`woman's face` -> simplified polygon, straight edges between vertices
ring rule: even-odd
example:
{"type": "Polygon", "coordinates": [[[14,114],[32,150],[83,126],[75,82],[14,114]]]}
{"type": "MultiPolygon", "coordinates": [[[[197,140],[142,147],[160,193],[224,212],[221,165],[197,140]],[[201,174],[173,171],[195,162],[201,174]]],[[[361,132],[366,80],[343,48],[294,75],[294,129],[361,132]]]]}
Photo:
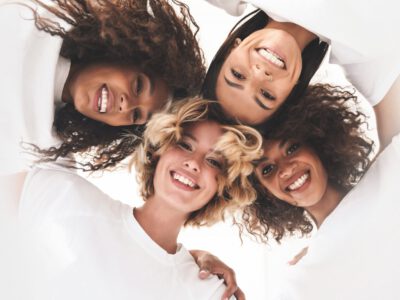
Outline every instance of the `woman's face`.
{"type": "Polygon", "coordinates": [[[217,192],[217,176],[221,173],[224,166],[224,160],[222,156],[214,151],[214,146],[223,132],[219,124],[212,121],[197,122],[185,128],[182,140],[176,145],[172,146],[164,153],[160,157],[156,167],[153,184],[154,184],[155,195],[167,200],[169,206],[177,210],[186,214],[198,210],[208,203],[217,192]]]}
{"type": "Polygon", "coordinates": [[[135,124],[142,124],[146,122],[153,111],[157,110],[163,106],[169,97],[170,90],[162,80],[151,78],[130,65],[126,65],[109,63],[95,63],[80,68],[73,74],[66,86],[67,93],[73,100],[75,108],[81,113],[89,118],[114,126],[130,125],[135,124]]]}
{"type": "Polygon", "coordinates": [[[264,142],[264,154],[262,159],[256,169],[256,174],[259,180],[264,187],[277,198],[294,205],[306,208],[315,205],[321,200],[325,193],[328,186],[328,179],[326,171],[321,161],[316,153],[309,147],[297,141],[290,140],[286,141],[276,140],[268,140],[264,142]]]}
{"type": "Polygon", "coordinates": [[[254,32],[242,41],[238,40],[235,46],[227,57],[217,78],[216,95],[218,100],[227,114],[249,124],[258,124],[269,118],[280,106],[286,99],[298,80],[302,69],[301,51],[296,41],[292,35],[283,30],[269,28],[265,28],[254,32]]]}

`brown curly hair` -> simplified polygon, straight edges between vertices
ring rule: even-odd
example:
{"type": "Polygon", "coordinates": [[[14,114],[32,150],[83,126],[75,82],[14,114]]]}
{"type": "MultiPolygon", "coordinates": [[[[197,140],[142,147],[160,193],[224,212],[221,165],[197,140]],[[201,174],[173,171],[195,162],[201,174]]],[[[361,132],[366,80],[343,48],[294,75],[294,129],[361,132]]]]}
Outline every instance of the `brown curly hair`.
{"type": "Polygon", "coordinates": [[[184,224],[197,226],[210,225],[222,219],[227,210],[233,210],[251,203],[256,199],[256,194],[248,178],[254,168],[252,161],[261,156],[262,137],[255,129],[247,126],[233,124],[228,120],[223,118],[219,111],[218,104],[204,99],[196,98],[178,102],[174,104],[165,111],[155,114],[148,123],[141,143],[133,155],[132,164],[135,168],[142,196],[144,200],[154,194],[153,178],[159,158],[170,147],[179,143],[183,136],[185,127],[191,124],[208,120],[219,122],[224,132],[214,147],[214,151],[221,153],[225,160],[222,172],[218,177],[218,189],[216,195],[203,207],[196,211],[192,212],[184,224]]]}
{"type": "MultiPolygon", "coordinates": [[[[366,137],[360,127],[366,123],[366,116],[361,112],[354,109],[357,99],[354,92],[340,87],[323,84],[318,84],[307,89],[305,95],[299,100],[297,105],[288,107],[275,116],[262,128],[264,140],[286,140],[293,139],[301,142],[312,148],[318,156],[327,172],[329,184],[346,194],[360,180],[370,166],[373,147],[373,141],[366,137]]],[[[242,232],[245,230],[265,243],[271,235],[278,242],[286,235],[291,235],[298,232],[304,235],[310,233],[313,228],[313,223],[304,208],[291,205],[271,195],[253,174],[252,181],[258,195],[256,201],[244,209],[241,216],[236,221],[242,232]]]]}
{"type": "MultiPolygon", "coordinates": [[[[195,37],[199,28],[186,5],[176,0],[54,0],[55,4],[47,5],[40,0],[32,0],[56,16],[60,21],[42,17],[35,10],[34,14],[36,26],[49,34],[60,36],[63,40],[60,56],[70,59],[72,64],[88,64],[101,61],[129,64],[135,65],[146,74],[163,79],[173,91],[174,99],[179,99],[197,94],[205,76],[204,57],[195,37]],[[66,30],[60,23],[67,23],[72,29],[66,30]]],[[[62,142],[61,146],[37,151],[44,155],[44,160],[55,160],[60,157],[64,157],[71,153],[79,153],[91,151],[90,159],[80,165],[84,170],[96,170],[113,166],[132,153],[137,145],[130,139],[123,138],[127,132],[140,135],[142,126],[135,125],[115,127],[87,118],[76,110],[70,103],[56,112],[54,125],[62,142]]]]}

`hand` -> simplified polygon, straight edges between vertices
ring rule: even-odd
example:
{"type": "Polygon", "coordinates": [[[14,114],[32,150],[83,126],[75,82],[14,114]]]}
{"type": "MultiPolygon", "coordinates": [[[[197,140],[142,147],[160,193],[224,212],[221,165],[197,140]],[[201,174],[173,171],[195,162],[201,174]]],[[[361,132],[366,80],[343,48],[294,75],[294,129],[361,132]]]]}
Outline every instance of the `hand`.
{"type": "Polygon", "coordinates": [[[306,247],[302,249],[293,259],[288,262],[289,265],[293,265],[297,264],[298,261],[307,254],[308,248],[309,247],[306,247]]]}
{"type": "Polygon", "coordinates": [[[237,300],[245,300],[245,295],[237,285],[234,271],[224,263],[217,257],[213,255],[208,252],[200,250],[191,250],[190,252],[194,258],[200,269],[199,275],[200,279],[204,279],[208,278],[211,274],[216,275],[220,278],[223,278],[225,283],[227,287],[222,297],[222,300],[227,300],[234,294],[237,300]]]}

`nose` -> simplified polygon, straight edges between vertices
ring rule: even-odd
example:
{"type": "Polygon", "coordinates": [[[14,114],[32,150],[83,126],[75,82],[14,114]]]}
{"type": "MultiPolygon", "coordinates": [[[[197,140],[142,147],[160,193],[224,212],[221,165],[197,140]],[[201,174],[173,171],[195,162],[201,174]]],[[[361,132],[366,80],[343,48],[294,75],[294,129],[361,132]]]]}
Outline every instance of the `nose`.
{"type": "Polygon", "coordinates": [[[134,104],[133,99],[130,98],[130,96],[124,93],[121,93],[118,99],[119,110],[120,112],[124,112],[132,110],[134,108],[134,104]]]}
{"type": "Polygon", "coordinates": [[[200,166],[198,162],[195,158],[192,158],[185,160],[183,164],[188,169],[195,172],[199,172],[200,170],[200,166]]]}
{"type": "Polygon", "coordinates": [[[255,63],[253,66],[253,72],[254,76],[258,78],[259,80],[264,81],[264,80],[271,81],[273,80],[273,76],[271,71],[269,70],[268,70],[267,66],[264,65],[260,63],[255,63]]]}
{"type": "Polygon", "coordinates": [[[298,163],[289,161],[290,162],[282,162],[279,167],[279,173],[278,173],[280,178],[285,179],[290,178],[293,174],[297,166],[297,164],[298,163]]]}

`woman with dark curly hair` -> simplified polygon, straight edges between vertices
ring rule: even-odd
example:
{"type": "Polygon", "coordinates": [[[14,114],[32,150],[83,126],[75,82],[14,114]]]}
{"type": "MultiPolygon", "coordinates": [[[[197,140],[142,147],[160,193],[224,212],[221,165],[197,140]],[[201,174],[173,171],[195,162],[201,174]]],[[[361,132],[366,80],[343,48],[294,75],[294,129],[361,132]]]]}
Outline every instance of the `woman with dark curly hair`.
{"type": "Polygon", "coordinates": [[[335,1],[334,5],[327,1],[234,0],[233,0],[206,0],[233,15],[241,15],[246,7],[252,5],[258,10],[244,18],[246,22],[239,22],[232,30],[216,54],[208,70],[203,88],[204,96],[211,99],[218,99],[227,114],[249,124],[259,124],[265,121],[283,105],[292,105],[301,96],[320,64],[326,53],[329,45],[331,62],[342,66],[350,82],[374,105],[384,97],[384,92],[389,88],[400,73],[400,43],[397,18],[398,5],[396,1],[386,1],[384,6],[379,0],[370,1],[366,5],[364,1],[335,1]]]}
{"type": "Polygon", "coordinates": [[[373,146],[373,142],[363,135],[360,126],[365,123],[365,115],[360,112],[348,109],[356,103],[356,96],[351,92],[338,87],[326,85],[316,85],[309,88],[296,106],[288,107],[286,111],[276,115],[269,121],[263,133],[264,139],[264,155],[257,163],[255,183],[258,193],[258,198],[256,202],[245,210],[243,217],[247,229],[253,233],[257,233],[264,241],[270,235],[279,242],[286,234],[292,234],[297,231],[306,234],[310,233],[314,223],[318,228],[325,218],[362,177],[370,165],[373,146]]]}
{"type": "Polygon", "coordinates": [[[374,299],[398,299],[399,272],[397,267],[399,263],[400,240],[395,228],[399,227],[398,172],[400,165],[400,81],[398,80],[380,104],[375,107],[381,148],[378,156],[372,161],[373,142],[364,136],[361,126],[365,121],[365,116],[351,107],[356,98],[352,93],[332,86],[320,85],[309,88],[297,106],[293,106],[270,122],[264,133],[264,155],[257,163],[255,186],[258,191],[258,199],[245,209],[240,222],[251,233],[265,241],[271,236],[279,242],[284,236],[295,233],[308,234],[315,225],[318,229],[307,247],[290,263],[298,265],[290,270],[279,289],[279,299],[344,299],[374,299]]]}
{"type": "Polygon", "coordinates": [[[125,138],[126,133],[141,134],[141,124],[145,123],[153,111],[160,109],[169,99],[177,99],[197,94],[205,73],[202,54],[192,30],[199,30],[186,5],[176,0],[141,1],[131,0],[116,1],[110,0],[59,0],[53,1],[24,0],[3,2],[0,7],[0,36],[4,42],[2,46],[0,59],[1,71],[0,87],[2,91],[3,106],[1,120],[2,141],[8,145],[1,164],[5,173],[21,170],[20,161],[11,159],[19,149],[20,141],[38,146],[50,161],[76,153],[89,153],[81,167],[90,171],[113,166],[132,153],[138,141],[125,138]]]}
{"type": "Polygon", "coordinates": [[[256,130],[250,127],[222,122],[213,110],[214,103],[200,99],[188,99],[173,104],[165,111],[155,114],[148,123],[141,143],[133,155],[132,164],[135,168],[144,205],[135,208],[112,199],[86,180],[65,168],[59,170],[39,165],[29,172],[19,206],[19,216],[24,228],[32,229],[52,245],[46,258],[61,257],[58,263],[64,266],[52,274],[51,284],[44,285],[45,297],[29,294],[30,298],[47,299],[205,299],[227,299],[223,282],[215,276],[206,280],[199,280],[198,275],[199,269],[190,253],[177,240],[182,226],[208,226],[223,219],[226,214],[252,202],[257,196],[248,178],[254,169],[252,161],[261,155],[262,138],[256,130]],[[61,243],[63,249],[56,247],[61,243]],[[56,235],[52,235],[53,230],[57,231],[56,235]]]}

